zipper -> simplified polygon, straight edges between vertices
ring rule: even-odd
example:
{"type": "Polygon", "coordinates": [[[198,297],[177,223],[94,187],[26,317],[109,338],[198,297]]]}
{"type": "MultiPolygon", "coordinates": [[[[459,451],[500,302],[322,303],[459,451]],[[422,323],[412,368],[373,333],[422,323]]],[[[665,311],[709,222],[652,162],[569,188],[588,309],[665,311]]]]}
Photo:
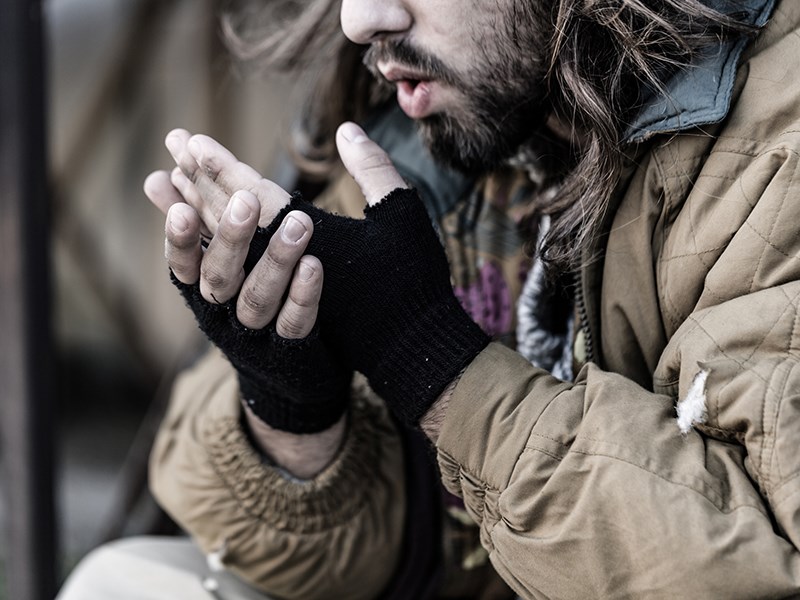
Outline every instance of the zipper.
{"type": "Polygon", "coordinates": [[[594,362],[593,341],[592,333],[589,322],[584,290],[584,279],[582,275],[584,269],[577,269],[574,274],[575,280],[575,300],[580,328],[584,336],[585,363],[594,362]]]}
{"type": "MultiPolygon", "coordinates": [[[[575,299],[578,320],[584,336],[585,356],[585,363],[594,362],[598,359],[594,350],[594,338],[589,317],[589,311],[587,307],[587,273],[598,270],[598,257],[602,254],[599,250],[602,239],[609,235],[615,215],[627,191],[628,183],[625,183],[622,187],[618,184],[605,209],[602,221],[597,228],[597,233],[585,247],[582,252],[581,266],[574,272],[575,284],[575,299]]],[[[636,153],[625,154],[624,168],[620,178],[620,182],[629,182],[638,164],[636,157],[642,155],[648,151],[649,145],[641,144],[635,147],[636,153]]],[[[597,284],[597,273],[592,278],[592,283],[597,284]]],[[[598,317],[595,313],[595,323],[598,317]]]]}

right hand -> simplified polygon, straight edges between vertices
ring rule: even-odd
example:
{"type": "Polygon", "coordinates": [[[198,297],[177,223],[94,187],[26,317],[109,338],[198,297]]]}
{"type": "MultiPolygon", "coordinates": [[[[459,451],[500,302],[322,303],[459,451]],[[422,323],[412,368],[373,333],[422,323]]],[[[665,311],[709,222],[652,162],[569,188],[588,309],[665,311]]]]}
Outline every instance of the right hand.
{"type": "Polygon", "coordinates": [[[267,249],[248,274],[244,267],[253,234],[259,224],[269,223],[288,202],[290,195],[241,162],[215,141],[205,136],[190,136],[185,130],[173,130],[165,142],[179,167],[171,172],[157,170],[145,180],[145,195],[167,215],[165,227],[165,254],[175,282],[209,339],[225,353],[238,372],[244,398],[254,413],[271,427],[295,433],[312,433],[333,425],[345,410],[351,373],[337,365],[314,331],[324,275],[318,258],[303,255],[314,229],[310,217],[299,210],[288,213],[270,240],[267,249]],[[200,240],[212,236],[205,251],[200,240]]]}
{"type": "Polygon", "coordinates": [[[277,332],[284,338],[302,338],[308,335],[315,324],[324,273],[319,260],[303,254],[313,232],[313,223],[307,215],[297,210],[286,215],[278,235],[273,236],[266,252],[250,274],[244,274],[243,265],[256,226],[268,224],[289,201],[289,195],[277,185],[262,177],[211,138],[176,128],[167,135],[166,144],[178,166],[171,171],[156,171],[148,176],[144,185],[145,194],[167,217],[165,225],[165,254],[169,266],[179,281],[190,285],[199,282],[202,295],[210,303],[224,303],[237,296],[236,315],[241,323],[250,329],[261,329],[274,320],[277,332]],[[201,246],[201,238],[211,239],[205,252],[201,246]]]}

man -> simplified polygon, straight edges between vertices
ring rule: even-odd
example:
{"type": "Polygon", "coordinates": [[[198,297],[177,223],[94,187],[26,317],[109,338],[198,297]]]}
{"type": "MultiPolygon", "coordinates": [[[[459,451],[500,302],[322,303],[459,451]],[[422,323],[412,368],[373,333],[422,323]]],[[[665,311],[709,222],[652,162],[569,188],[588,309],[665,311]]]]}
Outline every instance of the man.
{"type": "MultiPolygon", "coordinates": [[[[271,187],[211,140],[176,131],[168,144],[193,187],[177,175],[167,225],[168,257],[174,276],[209,335],[250,380],[253,368],[203,316],[204,305],[230,301],[239,322],[256,331],[273,321],[280,338],[307,338],[319,316],[322,342],[345,363],[363,372],[400,422],[420,426],[436,446],[443,486],[462,497],[496,571],[522,597],[773,597],[795,595],[800,585],[798,529],[797,377],[800,252],[794,197],[798,145],[797,35],[800,8],[789,2],[606,2],[490,3],[344,0],[342,29],[353,42],[371,45],[367,62],[396,87],[399,106],[416,121],[435,156],[465,169],[495,168],[532,144],[544,127],[567,133],[575,158],[558,196],[545,208],[554,216],[542,250],[552,272],[577,264],[575,360],[580,369],[568,383],[474,332],[445,291],[436,248],[413,208],[417,202],[379,147],[352,123],[340,127],[338,151],[371,207],[365,225],[347,223],[293,201],[284,217],[289,194],[271,187]],[[266,254],[248,271],[241,270],[258,221],[266,254]],[[438,320],[416,315],[420,297],[430,300],[438,320]],[[205,254],[199,249],[202,225],[214,235],[205,254]],[[422,385],[410,380],[403,365],[414,364],[422,385]],[[376,256],[361,243],[376,231],[376,256]],[[403,341],[391,348],[381,325],[403,341]],[[754,40],[746,34],[766,24],[754,40]],[[319,261],[302,257],[311,248],[319,261]]],[[[227,564],[267,592],[296,597],[378,597],[388,594],[394,567],[402,562],[402,517],[397,516],[399,442],[387,420],[368,403],[353,403],[349,432],[340,417],[320,431],[306,416],[287,424],[283,414],[304,414],[303,403],[281,401],[246,412],[254,442],[277,468],[229,449],[242,449],[237,378],[222,377],[201,421],[186,398],[174,405],[154,454],[154,490],[205,548],[225,547],[227,564]]],[[[187,380],[198,392],[214,378],[204,374],[187,380]]],[[[169,188],[151,180],[151,197],[167,198],[169,188]]]]}

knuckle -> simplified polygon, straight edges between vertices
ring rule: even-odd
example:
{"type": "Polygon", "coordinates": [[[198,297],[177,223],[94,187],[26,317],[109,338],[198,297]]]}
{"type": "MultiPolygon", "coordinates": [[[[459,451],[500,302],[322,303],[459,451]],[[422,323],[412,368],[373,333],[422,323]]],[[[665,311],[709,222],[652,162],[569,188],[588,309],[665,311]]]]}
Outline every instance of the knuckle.
{"type": "Polygon", "coordinates": [[[191,284],[198,282],[200,267],[197,261],[192,260],[192,258],[183,254],[177,254],[166,252],[166,261],[169,268],[182,283],[191,284]]]}
{"type": "Polygon", "coordinates": [[[258,317],[262,318],[270,315],[272,303],[269,300],[258,288],[246,287],[241,292],[237,305],[237,314],[241,314],[247,318],[258,317]]]}
{"type": "Polygon", "coordinates": [[[239,175],[240,167],[243,163],[238,162],[233,165],[229,165],[225,168],[217,163],[216,156],[212,165],[215,170],[214,181],[221,187],[229,191],[242,189],[247,191],[251,191],[248,185],[244,185],[239,175]]]}
{"type": "Polygon", "coordinates": [[[195,271],[189,269],[185,270],[181,270],[177,268],[172,268],[172,271],[177,279],[182,283],[186,285],[193,285],[197,283],[197,275],[195,271]]]}
{"type": "Polygon", "coordinates": [[[214,290],[218,290],[226,288],[229,285],[230,281],[226,274],[217,268],[217,266],[213,264],[209,264],[208,261],[204,261],[201,266],[201,277],[210,289],[214,290]]]}
{"type": "Polygon", "coordinates": [[[312,326],[313,328],[313,321],[310,325],[299,320],[296,315],[288,315],[282,314],[278,321],[276,328],[277,333],[282,337],[288,339],[300,339],[306,337],[309,333],[312,326]]]}
{"type": "Polygon", "coordinates": [[[194,162],[189,163],[185,162],[182,162],[181,169],[186,176],[192,183],[196,185],[200,182],[202,178],[205,173],[203,168],[202,168],[194,162]]]}
{"type": "Polygon", "coordinates": [[[293,269],[296,258],[291,248],[287,247],[281,240],[279,235],[275,235],[270,241],[264,256],[268,269],[282,272],[293,269]]]}
{"type": "Polygon", "coordinates": [[[312,309],[316,311],[319,301],[321,286],[318,287],[313,280],[308,282],[297,283],[290,288],[289,300],[302,309],[312,309]]]}
{"type": "Polygon", "coordinates": [[[393,165],[389,157],[384,153],[376,153],[364,157],[361,162],[361,169],[365,171],[371,171],[382,170],[392,166],[393,169],[393,165]]]}
{"type": "Polygon", "coordinates": [[[184,281],[184,278],[189,276],[192,272],[190,265],[184,262],[178,261],[168,261],[169,268],[172,270],[181,281],[184,281]]]}
{"type": "Polygon", "coordinates": [[[225,250],[237,253],[246,250],[249,240],[248,232],[242,228],[235,225],[227,221],[223,226],[219,226],[214,238],[215,244],[225,250]]]}
{"type": "Polygon", "coordinates": [[[261,191],[256,183],[250,182],[242,185],[240,189],[248,192],[257,198],[259,198],[261,191]]]}
{"type": "Polygon", "coordinates": [[[217,163],[214,157],[210,157],[205,159],[201,168],[203,175],[216,184],[219,183],[222,176],[222,169],[217,163]]]}
{"type": "Polygon", "coordinates": [[[167,264],[170,269],[177,274],[181,274],[185,273],[189,271],[189,263],[185,260],[170,254],[167,254],[166,258],[167,264]]]}
{"type": "Polygon", "coordinates": [[[279,335],[283,338],[294,340],[304,338],[310,333],[316,319],[316,313],[309,313],[287,304],[282,310],[275,328],[279,335]]]}
{"type": "Polygon", "coordinates": [[[195,243],[195,236],[191,234],[193,232],[176,232],[168,228],[166,236],[165,246],[168,251],[183,251],[191,249],[195,243]]]}

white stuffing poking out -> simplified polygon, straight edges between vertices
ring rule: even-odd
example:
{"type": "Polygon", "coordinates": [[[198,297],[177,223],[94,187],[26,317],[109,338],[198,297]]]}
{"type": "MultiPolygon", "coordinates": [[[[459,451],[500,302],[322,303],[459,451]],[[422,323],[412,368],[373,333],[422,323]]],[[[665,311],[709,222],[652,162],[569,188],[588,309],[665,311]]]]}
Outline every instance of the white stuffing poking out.
{"type": "Polygon", "coordinates": [[[227,553],[227,541],[224,541],[216,551],[211,552],[206,556],[207,566],[211,573],[219,573],[225,571],[225,567],[224,563],[227,553]]]}
{"type": "Polygon", "coordinates": [[[685,434],[689,432],[695,423],[705,423],[707,415],[706,406],[706,381],[709,374],[709,370],[701,370],[694,378],[687,393],[686,397],[677,404],[677,421],[680,431],[685,434]]]}

